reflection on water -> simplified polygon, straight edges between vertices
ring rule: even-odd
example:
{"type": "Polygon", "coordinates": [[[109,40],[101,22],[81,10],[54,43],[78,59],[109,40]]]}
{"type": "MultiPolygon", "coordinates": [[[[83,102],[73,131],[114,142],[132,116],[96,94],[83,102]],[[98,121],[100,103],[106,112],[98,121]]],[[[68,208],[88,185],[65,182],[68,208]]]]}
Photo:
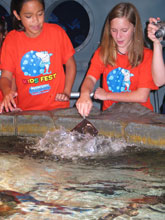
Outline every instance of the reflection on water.
{"type": "Polygon", "coordinates": [[[144,220],[164,220],[165,212],[165,151],[161,149],[149,149],[141,147],[128,146],[121,140],[116,141],[109,138],[84,136],[77,134],[73,134],[62,129],[54,132],[48,132],[45,138],[41,139],[37,144],[32,144],[33,141],[28,141],[19,139],[8,142],[8,148],[1,140],[0,150],[0,219],[20,220],[24,219],[31,220],[55,220],[71,220],[108,220],[113,219],[117,220],[121,219],[144,220]]]}

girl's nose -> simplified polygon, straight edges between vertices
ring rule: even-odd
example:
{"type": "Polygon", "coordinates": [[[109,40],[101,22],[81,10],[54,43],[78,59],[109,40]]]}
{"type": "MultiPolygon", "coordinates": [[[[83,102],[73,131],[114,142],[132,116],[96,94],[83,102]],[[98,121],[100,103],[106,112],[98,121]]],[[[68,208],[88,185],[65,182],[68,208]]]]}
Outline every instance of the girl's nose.
{"type": "Polygon", "coordinates": [[[38,16],[34,16],[33,19],[34,24],[36,21],[36,24],[39,20],[38,16]]]}
{"type": "Polygon", "coordinates": [[[117,31],[117,38],[120,38],[121,36],[121,32],[119,31],[117,31]]]}

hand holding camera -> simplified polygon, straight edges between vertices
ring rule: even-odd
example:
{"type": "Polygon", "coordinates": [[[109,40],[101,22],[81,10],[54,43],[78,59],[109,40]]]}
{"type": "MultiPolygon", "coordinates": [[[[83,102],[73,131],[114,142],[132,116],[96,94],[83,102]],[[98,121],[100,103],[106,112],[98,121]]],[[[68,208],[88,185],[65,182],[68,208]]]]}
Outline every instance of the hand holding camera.
{"type": "Polygon", "coordinates": [[[165,45],[165,41],[163,41],[163,39],[165,36],[165,22],[161,21],[160,18],[150,18],[149,20],[148,29],[147,27],[148,35],[149,39],[153,41],[155,43],[159,43],[159,44],[161,43],[164,47],[165,45]]]}
{"type": "Polygon", "coordinates": [[[155,32],[155,36],[158,38],[164,38],[165,36],[165,22],[161,21],[158,21],[157,24],[155,24],[159,29],[155,32]]]}

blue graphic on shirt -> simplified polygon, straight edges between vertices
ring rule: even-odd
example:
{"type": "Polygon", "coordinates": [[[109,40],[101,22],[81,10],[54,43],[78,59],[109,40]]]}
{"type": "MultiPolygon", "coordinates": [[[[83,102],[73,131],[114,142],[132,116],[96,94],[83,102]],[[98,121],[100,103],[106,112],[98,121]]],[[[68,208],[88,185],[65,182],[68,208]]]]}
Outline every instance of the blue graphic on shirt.
{"type": "Polygon", "coordinates": [[[110,72],[109,73],[107,76],[107,84],[110,91],[115,92],[130,92],[129,88],[130,88],[131,81],[130,80],[131,77],[135,75],[131,73],[130,72],[130,71],[120,67],[119,67],[115,69],[110,72]]]}
{"type": "MultiPolygon", "coordinates": [[[[28,52],[22,57],[21,62],[21,69],[23,72],[25,76],[29,76],[34,77],[38,76],[42,74],[44,75],[46,74],[50,74],[49,69],[51,62],[50,63],[50,58],[53,54],[46,51],[37,52],[32,50],[33,51],[28,52]]],[[[50,90],[50,86],[48,84],[43,86],[43,85],[35,87],[31,87],[29,90],[29,92],[31,95],[35,95],[44,93],[49,91],[50,90]]]]}
{"type": "Polygon", "coordinates": [[[33,51],[31,51],[27,53],[22,57],[21,64],[21,68],[24,73],[25,76],[37,76],[41,74],[47,74],[52,73],[47,70],[49,70],[50,62],[50,56],[52,56],[51,52],[50,54],[46,51],[39,52],[33,51]]]}

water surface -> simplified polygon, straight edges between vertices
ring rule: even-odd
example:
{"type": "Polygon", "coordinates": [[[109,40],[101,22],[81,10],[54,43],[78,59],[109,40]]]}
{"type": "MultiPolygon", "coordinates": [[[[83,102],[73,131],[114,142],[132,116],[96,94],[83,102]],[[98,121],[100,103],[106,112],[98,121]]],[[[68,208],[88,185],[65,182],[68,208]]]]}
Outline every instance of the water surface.
{"type": "Polygon", "coordinates": [[[15,138],[2,139],[0,146],[0,219],[21,220],[50,220],[54,219],[61,220],[108,220],[112,219],[119,220],[123,219],[146,220],[165,220],[165,149],[145,148],[141,146],[132,146],[127,144],[122,140],[115,140],[100,136],[94,137],[71,133],[62,129],[54,132],[50,132],[36,144],[31,138],[27,140],[19,138],[15,138]]]}

